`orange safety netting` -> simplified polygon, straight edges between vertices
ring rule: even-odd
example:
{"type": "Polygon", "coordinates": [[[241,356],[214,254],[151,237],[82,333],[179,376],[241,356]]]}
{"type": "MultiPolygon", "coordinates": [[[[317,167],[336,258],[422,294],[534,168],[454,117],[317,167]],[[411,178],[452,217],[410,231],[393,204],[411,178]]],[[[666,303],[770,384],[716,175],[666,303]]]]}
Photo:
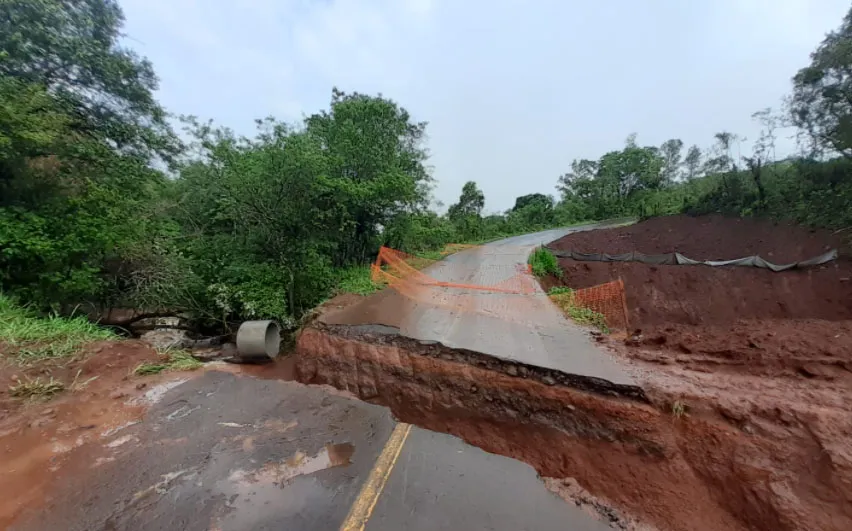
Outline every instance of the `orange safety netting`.
{"type": "MultiPolygon", "coordinates": [[[[477,267],[475,272],[461,269],[450,261],[435,261],[412,255],[383,246],[371,268],[372,281],[387,285],[408,299],[454,311],[474,312],[514,322],[528,323],[532,326],[539,324],[529,320],[538,314],[543,294],[536,279],[526,264],[513,266],[484,264],[477,267]],[[485,283],[440,281],[436,276],[459,278],[485,278],[492,281],[485,283]]],[[[628,329],[623,283],[620,279],[614,282],[572,291],[572,305],[597,311],[605,317],[609,329],[628,329]]]]}
{"type": "MultiPolygon", "coordinates": [[[[514,294],[530,294],[536,291],[534,283],[529,282],[528,273],[528,266],[515,266],[510,270],[512,274],[505,279],[489,285],[481,284],[452,282],[439,280],[419,270],[436,262],[382,246],[371,269],[373,281],[387,283],[392,286],[399,285],[400,281],[421,286],[430,286],[485,291],[514,294]]],[[[505,267],[497,266],[500,270],[507,271],[505,267]]]]}
{"type": "Polygon", "coordinates": [[[623,280],[618,280],[587,288],[574,290],[573,295],[573,304],[578,307],[590,309],[603,315],[609,328],[628,330],[629,326],[623,280]]]}

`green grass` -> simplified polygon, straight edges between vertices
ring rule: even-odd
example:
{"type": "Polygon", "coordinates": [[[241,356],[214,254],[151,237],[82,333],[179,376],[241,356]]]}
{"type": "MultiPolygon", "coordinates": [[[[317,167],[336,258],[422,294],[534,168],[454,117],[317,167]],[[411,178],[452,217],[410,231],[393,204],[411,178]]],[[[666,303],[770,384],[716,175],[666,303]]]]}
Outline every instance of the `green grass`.
{"type": "Polygon", "coordinates": [[[539,277],[543,277],[549,274],[562,278],[562,271],[559,267],[557,258],[548,250],[543,247],[537,247],[530,255],[528,261],[532,269],[533,274],[539,277]]]}
{"type": "Polygon", "coordinates": [[[41,360],[68,357],[78,352],[81,347],[90,342],[116,338],[115,334],[92,323],[82,316],[67,318],[54,315],[42,317],[30,308],[18,304],[7,296],[0,294],[0,342],[3,354],[21,364],[28,364],[41,360]]]}
{"type": "Polygon", "coordinates": [[[578,306],[574,304],[574,292],[571,288],[563,287],[554,287],[549,290],[548,294],[552,301],[569,317],[576,322],[598,328],[602,332],[606,334],[610,332],[604,315],[588,308],[578,306]]]}
{"type": "MultiPolygon", "coordinates": [[[[370,265],[360,265],[337,269],[335,273],[336,279],[334,294],[349,293],[366,296],[382,289],[385,285],[381,283],[372,282],[370,265]]],[[[408,265],[416,269],[421,269],[452,254],[468,247],[467,245],[447,244],[443,249],[430,251],[419,252],[407,261],[408,265]]]]}
{"type": "Polygon", "coordinates": [[[377,291],[384,287],[380,284],[374,283],[371,278],[371,266],[367,265],[355,266],[337,270],[337,274],[336,293],[352,293],[360,295],[368,295],[377,291]]]}
{"type": "Polygon", "coordinates": [[[189,352],[181,349],[168,349],[157,352],[160,359],[156,362],[143,362],[134,369],[134,374],[140,376],[158,374],[162,372],[187,371],[195,370],[203,366],[203,363],[193,358],[189,352]]]}
{"type": "Polygon", "coordinates": [[[563,286],[554,286],[548,291],[548,295],[557,295],[573,293],[573,289],[563,286]]]}

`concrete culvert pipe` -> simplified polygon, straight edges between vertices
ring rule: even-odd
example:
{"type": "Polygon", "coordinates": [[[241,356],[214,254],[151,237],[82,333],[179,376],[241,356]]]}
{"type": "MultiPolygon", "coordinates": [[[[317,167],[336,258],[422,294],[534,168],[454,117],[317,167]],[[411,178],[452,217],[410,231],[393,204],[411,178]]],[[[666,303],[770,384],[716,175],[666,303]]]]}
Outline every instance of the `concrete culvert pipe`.
{"type": "Polygon", "coordinates": [[[281,342],[280,335],[280,327],[276,322],[268,320],[260,321],[247,321],[241,324],[238,330],[236,340],[238,355],[244,358],[252,358],[265,357],[269,359],[274,359],[278,356],[281,342]]]}

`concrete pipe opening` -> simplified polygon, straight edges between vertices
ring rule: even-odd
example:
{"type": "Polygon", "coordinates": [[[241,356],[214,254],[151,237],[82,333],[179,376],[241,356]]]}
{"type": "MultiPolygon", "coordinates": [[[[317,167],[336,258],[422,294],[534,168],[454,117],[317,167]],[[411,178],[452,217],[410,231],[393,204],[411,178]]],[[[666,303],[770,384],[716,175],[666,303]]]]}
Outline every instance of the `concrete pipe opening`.
{"type": "Polygon", "coordinates": [[[242,357],[247,358],[252,358],[265,357],[269,359],[275,359],[279,353],[281,340],[280,337],[280,327],[276,322],[268,320],[261,321],[247,321],[241,324],[240,328],[238,329],[236,341],[238,354],[242,357]]]}

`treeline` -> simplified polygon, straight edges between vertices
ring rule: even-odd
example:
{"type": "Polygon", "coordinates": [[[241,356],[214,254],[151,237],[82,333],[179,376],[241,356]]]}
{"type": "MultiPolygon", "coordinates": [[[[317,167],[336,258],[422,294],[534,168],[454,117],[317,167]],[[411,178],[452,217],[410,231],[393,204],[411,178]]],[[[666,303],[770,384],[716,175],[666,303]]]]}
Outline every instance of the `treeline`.
{"type": "Polygon", "coordinates": [[[176,135],[168,115],[152,95],[158,84],[151,64],[117,42],[124,18],[115,0],[32,0],[0,3],[0,290],[42,310],[93,312],[116,307],[185,313],[216,327],[248,318],[273,318],[292,324],[308,310],[358,275],[366,279],[368,265],[382,244],[413,253],[438,249],[451,242],[475,242],[592,219],[689,211],[714,211],[791,216],[813,223],[836,226],[851,222],[848,156],[852,156],[850,124],[852,94],[842,52],[833,57],[830,49],[850,43],[848,16],[840,33],[830,35],[814,56],[814,64],[797,75],[787,118],[813,142],[806,158],[775,162],[773,134],[780,120],[769,112],[761,115],[768,131],[761,149],[742,161],[732,155],[737,138],[725,132],[706,154],[693,147],[681,159],[682,143],[674,139],[660,147],[640,147],[633,136],[624,148],[592,161],[579,161],[559,180],[560,198],[538,193],[518,197],[512,209],[500,214],[484,215],[485,197],[474,181],[465,184],[458,200],[441,215],[430,209],[432,183],[424,141],[426,124],[415,121],[401,105],[385,97],[333,91],[329,107],[292,124],[270,118],[257,121],[257,134],[245,138],[212,123],[184,117],[184,135],[176,135]]]}
{"type": "Polygon", "coordinates": [[[829,34],[811,55],[811,63],[795,74],[791,94],[778,112],[768,108],[754,113],[753,117],[760,125],[759,135],[751,144],[751,153],[740,154],[746,139],[727,131],[717,133],[711,146],[704,149],[694,145],[684,152],[684,143],[679,139],[671,139],[659,146],[639,146],[635,133],[629,136],[622,149],[606,153],[597,160],[575,160],[569,172],[559,177],[558,188],[561,194],[561,208],[577,219],[597,219],[627,215],[643,217],[684,212],[694,214],[716,212],[738,215],[755,215],[789,219],[817,226],[840,229],[852,227],[852,56],[848,51],[852,45],[852,14],[851,10],[845,17],[839,29],[829,34]],[[776,142],[780,135],[795,135],[799,152],[779,159],[776,152],[776,142]]]}
{"type": "Polygon", "coordinates": [[[115,0],[38,0],[0,4],[0,230],[0,284],[3,292],[42,309],[98,311],[109,307],[130,307],[153,311],[186,312],[206,322],[224,324],[241,319],[266,317],[292,322],[335,290],[339,280],[368,273],[362,265],[370,262],[382,244],[413,252],[437,249],[450,242],[480,240],[537,228],[552,222],[539,216],[540,206],[529,205],[506,216],[480,217],[485,199],[471,182],[448,215],[440,216],[429,210],[431,182],[423,140],[426,124],[414,121],[406,110],[390,99],[334,90],[329,107],[296,123],[282,123],[271,118],[257,121],[257,133],[251,138],[237,136],[231,130],[184,117],[184,136],[175,135],[167,115],[152,94],[158,83],[151,64],[117,42],[124,18],[115,0]]]}

